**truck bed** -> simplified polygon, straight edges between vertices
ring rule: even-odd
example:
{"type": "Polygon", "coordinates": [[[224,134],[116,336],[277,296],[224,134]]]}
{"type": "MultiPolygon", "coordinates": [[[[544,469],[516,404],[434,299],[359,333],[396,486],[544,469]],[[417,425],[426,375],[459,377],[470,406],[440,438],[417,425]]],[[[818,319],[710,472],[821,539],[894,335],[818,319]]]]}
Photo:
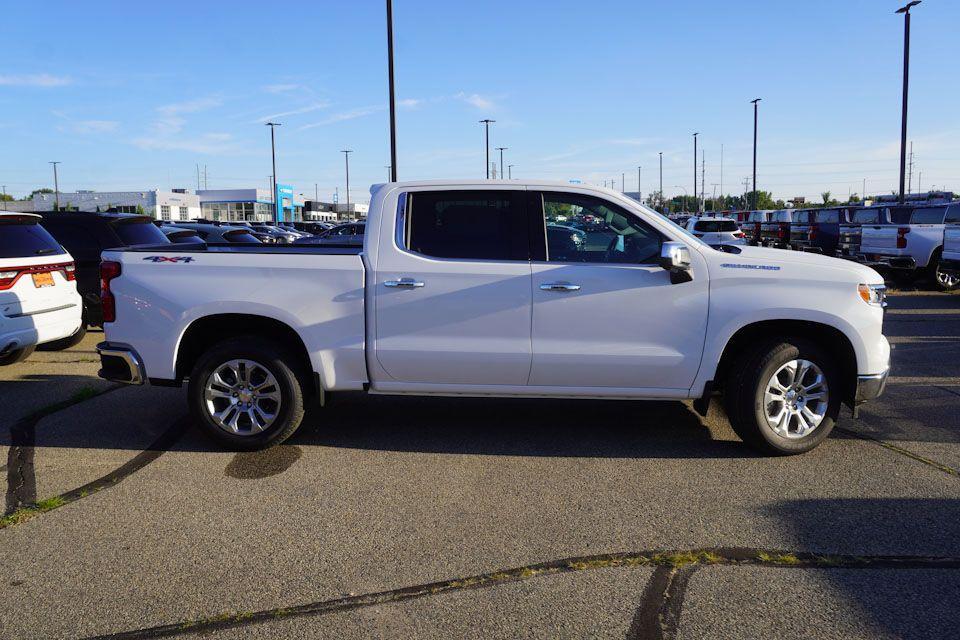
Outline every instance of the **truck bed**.
{"type": "Polygon", "coordinates": [[[231,243],[227,244],[205,243],[187,244],[165,243],[167,244],[140,245],[110,249],[119,252],[159,252],[171,254],[194,253],[233,253],[256,254],[315,254],[338,255],[359,255],[363,249],[361,245],[343,244],[309,245],[278,244],[231,243]]]}

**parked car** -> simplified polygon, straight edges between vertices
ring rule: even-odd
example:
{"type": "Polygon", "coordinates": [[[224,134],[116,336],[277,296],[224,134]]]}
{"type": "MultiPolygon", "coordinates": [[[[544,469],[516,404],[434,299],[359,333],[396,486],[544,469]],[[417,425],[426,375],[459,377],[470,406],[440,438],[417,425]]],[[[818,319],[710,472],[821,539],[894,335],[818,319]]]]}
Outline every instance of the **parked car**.
{"type": "Polygon", "coordinates": [[[293,233],[268,223],[262,222],[251,222],[249,227],[254,231],[272,236],[276,242],[287,244],[292,243],[301,237],[299,233],[293,233]]]}
{"type": "Polygon", "coordinates": [[[724,244],[731,245],[738,245],[745,244],[744,234],[733,219],[724,217],[702,216],[704,217],[694,217],[689,220],[686,226],[687,230],[707,244],[713,246],[724,244]]]}
{"type": "Polygon", "coordinates": [[[761,222],[760,227],[760,237],[758,243],[759,246],[778,248],[785,249],[789,249],[790,235],[790,226],[794,215],[807,210],[799,210],[783,209],[783,210],[770,211],[766,221],[761,222]]]}
{"type": "Polygon", "coordinates": [[[234,244],[239,243],[262,244],[250,229],[241,225],[237,225],[191,222],[177,222],[176,226],[194,231],[206,244],[234,244]]]}
{"type": "Polygon", "coordinates": [[[761,225],[765,222],[769,222],[772,212],[767,210],[757,210],[746,212],[740,225],[740,229],[744,234],[745,243],[752,246],[758,246],[761,236],[761,225]]]}
{"type": "Polygon", "coordinates": [[[547,249],[548,255],[557,258],[562,256],[572,261],[580,261],[575,259],[586,248],[586,232],[573,226],[553,223],[548,223],[546,227],[547,249]]]}
{"type": "Polygon", "coordinates": [[[836,257],[852,260],[863,261],[861,250],[861,239],[862,227],[866,225],[879,225],[890,224],[895,221],[906,222],[909,218],[910,208],[884,206],[873,206],[853,209],[850,218],[849,222],[840,224],[837,250],[834,251],[836,257]]]}
{"type": "Polygon", "coordinates": [[[329,245],[335,244],[342,245],[362,245],[364,236],[365,227],[365,223],[346,223],[335,227],[326,231],[311,237],[296,240],[294,244],[329,245]]]}
{"type": "Polygon", "coordinates": [[[952,220],[955,216],[960,203],[917,206],[910,210],[909,220],[905,223],[863,227],[861,251],[867,264],[890,269],[901,275],[914,275],[921,271],[929,275],[941,289],[948,290],[958,287],[958,281],[947,272],[940,269],[940,261],[943,250],[945,220],[949,209],[952,220]]]}
{"type": "Polygon", "coordinates": [[[180,244],[203,243],[204,241],[194,229],[187,228],[171,224],[162,224],[159,228],[171,243],[180,244]]]}
{"type": "Polygon", "coordinates": [[[955,286],[960,283],[960,207],[953,205],[948,209],[945,219],[945,225],[943,249],[939,264],[940,272],[951,278],[955,286]]]}
{"type": "Polygon", "coordinates": [[[314,235],[321,233],[335,226],[334,224],[320,221],[307,221],[303,222],[297,222],[293,223],[296,228],[309,234],[314,235]]]}
{"type": "Polygon", "coordinates": [[[791,221],[791,247],[795,250],[809,251],[831,256],[835,254],[839,242],[840,226],[850,222],[853,209],[849,207],[831,207],[811,210],[807,220],[791,221]]]}
{"type": "Polygon", "coordinates": [[[282,442],[299,428],[307,401],[345,390],[387,394],[582,398],[695,399],[694,408],[705,416],[714,390],[722,393],[727,414],[740,438],[771,454],[807,452],[828,436],[844,402],[854,407],[881,394],[889,371],[890,347],[882,332],[885,287],[879,274],[864,265],[802,252],[778,252],[743,246],[734,254],[716,250],[625,195],[578,184],[517,181],[496,185],[482,180],[467,182],[391,183],[371,188],[370,230],[361,246],[178,247],[174,255],[165,247],[112,250],[104,254],[104,297],[116,305],[98,349],[105,379],[172,386],[189,379],[187,397],[193,419],[206,433],[234,449],[256,449],[282,442]],[[585,249],[573,256],[549,255],[547,225],[559,210],[599,220],[588,232],[585,249]]]}
{"type": "Polygon", "coordinates": [[[283,222],[273,225],[282,231],[285,231],[297,237],[308,237],[313,235],[313,234],[300,229],[296,228],[292,222],[283,222]]]}
{"type": "Polygon", "coordinates": [[[33,214],[0,212],[0,365],[8,365],[25,360],[39,344],[49,350],[60,350],[74,345],[84,337],[85,329],[82,320],[83,302],[77,291],[75,264],[71,255],[40,224],[41,216],[33,214]]]}
{"type": "Polygon", "coordinates": [[[168,243],[166,236],[154,225],[151,216],[116,213],[61,212],[41,212],[41,224],[74,258],[76,269],[76,286],[83,300],[84,332],[87,326],[99,326],[102,322],[100,292],[100,264],[102,251],[106,249],[143,244],[168,243]]]}

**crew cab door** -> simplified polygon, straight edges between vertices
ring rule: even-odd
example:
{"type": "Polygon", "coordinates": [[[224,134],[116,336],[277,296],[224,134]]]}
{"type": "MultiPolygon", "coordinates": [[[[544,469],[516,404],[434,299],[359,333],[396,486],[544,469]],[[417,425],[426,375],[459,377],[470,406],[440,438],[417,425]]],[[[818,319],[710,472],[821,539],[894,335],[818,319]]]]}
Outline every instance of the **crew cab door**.
{"type": "Polygon", "coordinates": [[[376,343],[374,347],[376,361],[391,380],[384,380],[382,386],[400,383],[395,389],[424,389],[424,385],[526,385],[531,361],[530,329],[531,295],[528,220],[525,213],[524,190],[484,189],[465,190],[432,190],[412,189],[400,196],[396,229],[380,231],[378,264],[375,274],[376,343]]]}
{"type": "MultiPolygon", "coordinates": [[[[530,195],[530,207],[546,230],[558,226],[578,228],[584,234],[583,242],[564,242],[561,235],[546,233],[545,249],[532,264],[533,304],[532,329],[533,360],[529,384],[533,386],[592,388],[649,389],[648,395],[657,395],[657,389],[686,390],[692,385],[701,362],[708,310],[708,275],[701,257],[692,250],[693,280],[672,285],[669,272],[658,266],[663,235],[630,211],[610,201],[574,192],[547,191],[530,195]]],[[[531,247],[544,246],[543,235],[532,239],[531,247]]]]}

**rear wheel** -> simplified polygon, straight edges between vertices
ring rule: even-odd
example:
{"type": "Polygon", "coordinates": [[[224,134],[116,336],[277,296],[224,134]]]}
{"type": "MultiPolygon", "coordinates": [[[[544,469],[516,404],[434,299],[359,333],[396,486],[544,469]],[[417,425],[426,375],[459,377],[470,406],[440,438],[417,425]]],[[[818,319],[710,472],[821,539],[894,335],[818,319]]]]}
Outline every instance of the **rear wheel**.
{"type": "Polygon", "coordinates": [[[214,346],[200,357],[192,371],[188,389],[188,402],[192,416],[209,436],[233,449],[256,450],[279,444],[291,436],[301,424],[304,413],[304,391],[296,370],[296,360],[282,345],[252,336],[244,336],[227,340],[214,346]]]}
{"type": "Polygon", "coordinates": [[[941,269],[941,261],[939,252],[934,258],[930,266],[930,272],[933,280],[937,287],[944,291],[951,291],[960,287],[960,276],[946,272],[941,269]]]}
{"type": "Polygon", "coordinates": [[[30,346],[15,350],[9,353],[4,356],[0,356],[0,366],[12,365],[21,362],[29,357],[35,350],[35,345],[30,346]]]}
{"type": "Polygon", "coordinates": [[[743,356],[733,367],[727,383],[724,400],[727,414],[734,430],[744,442],[766,453],[776,455],[794,455],[812,450],[828,436],[839,413],[841,398],[840,380],[833,360],[817,345],[801,340],[778,340],[767,344],[743,356]]]}

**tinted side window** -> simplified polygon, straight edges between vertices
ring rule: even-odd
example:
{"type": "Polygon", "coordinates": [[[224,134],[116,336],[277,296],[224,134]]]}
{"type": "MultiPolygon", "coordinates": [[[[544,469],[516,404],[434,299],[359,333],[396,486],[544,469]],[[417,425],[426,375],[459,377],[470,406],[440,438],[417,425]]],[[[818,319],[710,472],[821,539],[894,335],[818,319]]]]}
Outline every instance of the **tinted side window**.
{"type": "Polygon", "coordinates": [[[165,235],[154,225],[148,221],[131,223],[129,222],[115,224],[114,229],[122,241],[128,245],[149,244],[164,243],[168,241],[165,235]]]}
{"type": "Polygon", "coordinates": [[[863,224],[881,224],[885,219],[879,215],[884,212],[879,209],[865,209],[856,211],[853,215],[853,222],[863,224]]]}
{"type": "Polygon", "coordinates": [[[822,210],[815,213],[815,221],[819,223],[824,223],[828,224],[833,223],[839,223],[840,219],[840,212],[837,210],[822,210]]]}
{"type": "Polygon", "coordinates": [[[234,243],[260,243],[256,237],[245,231],[239,230],[237,231],[229,231],[224,233],[223,237],[227,242],[234,243]]]}
{"type": "Polygon", "coordinates": [[[960,223],[960,204],[955,204],[948,207],[945,219],[945,223],[960,223]]]}
{"type": "Polygon", "coordinates": [[[71,220],[58,220],[46,218],[42,224],[70,253],[78,261],[99,260],[101,249],[101,243],[97,236],[97,224],[87,225],[71,220]]]}
{"type": "Polygon", "coordinates": [[[409,193],[407,199],[405,242],[408,249],[427,256],[443,258],[498,260],[527,260],[529,256],[527,224],[523,202],[523,191],[437,191],[409,193]]]}
{"type": "Polygon", "coordinates": [[[910,219],[910,224],[942,224],[944,221],[944,215],[947,207],[927,207],[914,209],[910,219]]]}
{"type": "Polygon", "coordinates": [[[7,223],[0,217],[0,258],[9,258],[32,257],[65,253],[57,241],[41,226],[35,222],[21,223],[7,223]]]}
{"type": "Polygon", "coordinates": [[[659,258],[662,238],[658,232],[635,216],[617,205],[599,198],[571,193],[559,193],[547,192],[542,194],[544,217],[548,229],[560,226],[581,231],[582,237],[577,241],[569,234],[547,234],[547,260],[554,262],[574,262],[640,264],[655,263],[659,258]]]}

